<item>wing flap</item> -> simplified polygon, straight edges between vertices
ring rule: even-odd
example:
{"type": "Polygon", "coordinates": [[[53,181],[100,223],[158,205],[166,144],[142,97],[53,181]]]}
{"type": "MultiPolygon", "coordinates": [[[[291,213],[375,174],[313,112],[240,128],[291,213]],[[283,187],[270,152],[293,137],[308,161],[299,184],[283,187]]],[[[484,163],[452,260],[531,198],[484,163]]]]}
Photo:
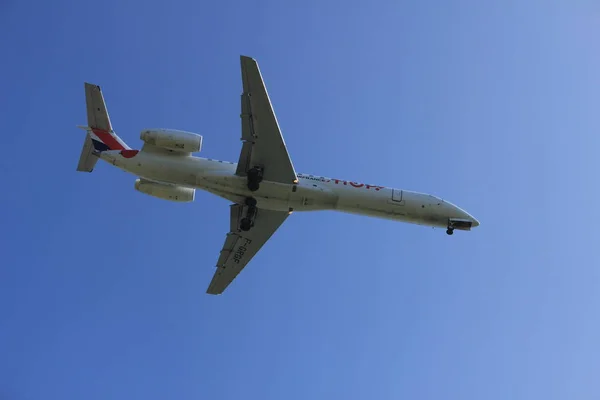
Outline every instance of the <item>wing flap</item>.
{"type": "Polygon", "coordinates": [[[241,176],[246,176],[249,168],[250,170],[251,155],[253,146],[253,142],[243,142],[242,148],[236,170],[236,175],[241,176]]]}
{"type": "Polygon", "coordinates": [[[227,234],[225,242],[220,254],[219,258],[216,265],[222,265],[226,264],[239,238],[239,236],[231,232],[227,234]]]}
{"type": "Polygon", "coordinates": [[[230,232],[235,232],[238,230],[239,224],[240,219],[241,221],[244,206],[237,204],[233,204],[230,208],[230,232]]]}
{"type": "Polygon", "coordinates": [[[241,96],[241,108],[242,130],[242,140],[248,141],[252,141],[255,139],[254,134],[254,130],[252,114],[252,110],[250,98],[250,94],[244,86],[244,91],[241,96]]]}

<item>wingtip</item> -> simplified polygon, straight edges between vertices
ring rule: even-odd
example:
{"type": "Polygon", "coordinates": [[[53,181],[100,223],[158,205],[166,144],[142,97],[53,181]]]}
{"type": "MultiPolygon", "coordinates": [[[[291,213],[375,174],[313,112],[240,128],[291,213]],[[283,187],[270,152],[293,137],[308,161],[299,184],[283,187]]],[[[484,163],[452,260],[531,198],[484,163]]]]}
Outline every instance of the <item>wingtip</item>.
{"type": "Polygon", "coordinates": [[[89,88],[96,88],[101,91],[101,89],[99,85],[92,83],[88,82],[84,82],[84,85],[86,89],[89,88]]]}

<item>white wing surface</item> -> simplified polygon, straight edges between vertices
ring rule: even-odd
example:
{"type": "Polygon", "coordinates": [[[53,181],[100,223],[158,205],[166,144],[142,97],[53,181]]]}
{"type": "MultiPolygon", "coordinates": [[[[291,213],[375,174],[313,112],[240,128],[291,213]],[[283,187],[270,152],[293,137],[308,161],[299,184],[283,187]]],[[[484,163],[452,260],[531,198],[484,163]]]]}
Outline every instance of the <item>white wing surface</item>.
{"type": "Polygon", "coordinates": [[[243,231],[239,230],[239,224],[245,206],[235,204],[230,206],[230,230],[226,237],[224,244],[217,262],[217,269],[207,290],[207,294],[221,294],[282,224],[290,214],[286,212],[258,209],[252,229],[248,231],[243,231]]]}
{"type": "Polygon", "coordinates": [[[236,172],[238,176],[246,176],[247,171],[251,168],[258,166],[263,167],[263,179],[269,181],[288,184],[296,183],[297,176],[290,158],[265,86],[257,62],[249,57],[241,56],[241,67],[243,86],[243,93],[241,97],[242,140],[243,144],[236,172]]]}

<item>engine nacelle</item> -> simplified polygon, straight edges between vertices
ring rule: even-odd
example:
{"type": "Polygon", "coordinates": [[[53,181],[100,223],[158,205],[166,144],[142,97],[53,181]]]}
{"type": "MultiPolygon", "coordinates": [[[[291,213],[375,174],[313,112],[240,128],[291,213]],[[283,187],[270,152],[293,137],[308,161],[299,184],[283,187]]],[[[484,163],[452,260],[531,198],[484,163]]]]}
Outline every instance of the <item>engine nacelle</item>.
{"type": "Polygon", "coordinates": [[[194,201],[195,193],[195,189],[172,185],[163,184],[139,179],[135,180],[135,189],[140,192],[158,198],[176,202],[190,202],[194,201]]]}
{"type": "Polygon", "coordinates": [[[140,139],[145,142],[152,145],[170,150],[193,153],[201,150],[203,137],[197,134],[183,131],[168,129],[146,129],[141,132],[140,139]]]}

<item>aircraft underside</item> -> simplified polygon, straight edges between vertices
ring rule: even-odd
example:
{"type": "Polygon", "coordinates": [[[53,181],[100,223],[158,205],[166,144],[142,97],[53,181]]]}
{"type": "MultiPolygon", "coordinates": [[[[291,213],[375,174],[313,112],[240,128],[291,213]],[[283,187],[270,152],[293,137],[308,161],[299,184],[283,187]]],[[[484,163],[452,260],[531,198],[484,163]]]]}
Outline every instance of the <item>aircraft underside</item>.
{"type": "Polygon", "coordinates": [[[216,263],[216,269],[207,290],[208,294],[221,294],[294,211],[334,210],[344,212],[444,228],[449,235],[455,230],[469,230],[480,223],[459,207],[432,195],[351,181],[297,174],[290,158],[256,60],[241,55],[242,89],[240,108],[242,146],[237,163],[226,162],[196,157],[191,154],[201,152],[203,137],[197,133],[161,128],[141,130],[140,138],[144,146],[139,150],[131,149],[113,130],[100,86],[85,82],[86,105],[88,125],[79,127],[87,131],[76,170],[84,172],[92,172],[99,158],[138,177],[134,183],[135,190],[145,194],[174,202],[194,202],[196,189],[207,191],[230,201],[229,228],[216,263]]]}

